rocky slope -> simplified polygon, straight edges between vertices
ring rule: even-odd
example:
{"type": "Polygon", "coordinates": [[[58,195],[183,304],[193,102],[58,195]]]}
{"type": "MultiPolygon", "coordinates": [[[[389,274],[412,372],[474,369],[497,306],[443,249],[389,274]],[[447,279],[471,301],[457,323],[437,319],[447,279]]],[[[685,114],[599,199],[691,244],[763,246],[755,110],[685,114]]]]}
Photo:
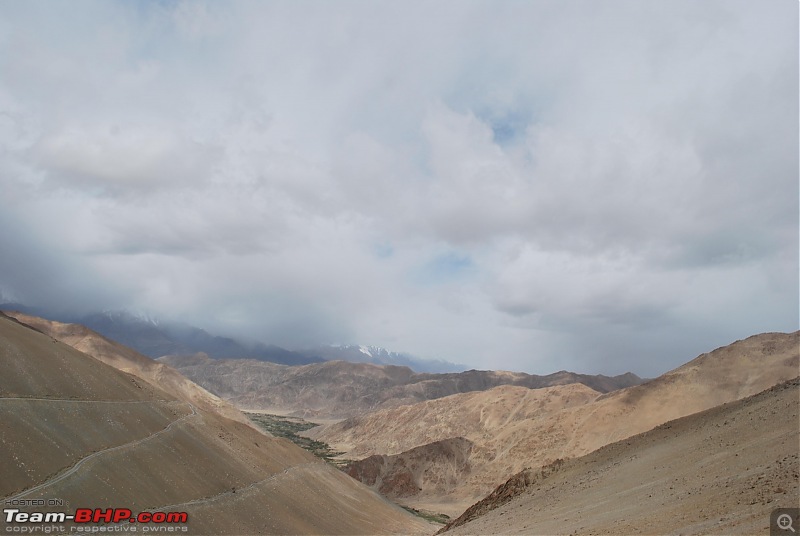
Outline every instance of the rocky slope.
{"type": "Polygon", "coordinates": [[[242,413],[231,404],[202,388],[169,366],[155,361],[130,348],[111,340],[80,324],[63,323],[8,310],[5,314],[45,334],[95,358],[117,369],[131,374],[159,387],[179,399],[191,403],[197,407],[218,413],[226,417],[246,424],[250,422],[242,413]]]}
{"type": "MultiPolygon", "coordinates": [[[[384,500],[373,491],[287,441],[262,434],[250,426],[224,416],[190,392],[176,392],[174,377],[161,384],[157,375],[149,379],[113,367],[10,317],[0,314],[0,445],[5,456],[0,457],[0,496],[5,500],[63,499],[67,514],[79,507],[99,508],[124,507],[136,512],[154,510],[187,512],[189,534],[329,534],[430,533],[429,525],[384,500]]],[[[149,370],[142,362],[138,369],[149,370]]]]}
{"type": "MultiPolygon", "coordinates": [[[[608,444],[648,430],[664,422],[749,396],[796,375],[800,364],[800,331],[792,334],[773,333],[758,335],[702,355],[683,366],[647,383],[601,395],[583,386],[565,386],[536,391],[506,387],[475,394],[461,394],[413,405],[375,412],[309,431],[309,436],[329,443],[334,449],[346,452],[345,457],[360,458],[376,455],[397,455],[433,442],[461,436],[474,443],[468,460],[471,470],[462,482],[445,493],[434,492],[419,476],[415,481],[418,492],[413,498],[407,491],[413,486],[405,486],[402,492],[403,502],[415,507],[456,513],[487,493],[498,483],[526,467],[540,467],[559,459],[581,456],[608,444]]],[[[435,471],[435,466],[416,468],[415,476],[435,471]]],[[[388,496],[400,498],[402,494],[383,487],[388,496]]]]}
{"type": "Polygon", "coordinates": [[[602,393],[640,383],[641,379],[631,373],[614,377],[583,375],[563,371],[544,376],[502,371],[471,371],[443,374],[415,373],[407,367],[338,361],[292,367],[250,360],[214,360],[203,354],[188,356],[165,356],[158,361],[171,365],[183,374],[212,392],[242,408],[297,416],[309,419],[339,419],[381,409],[401,406],[444,397],[452,394],[482,391],[503,385],[511,385],[532,388],[581,383],[602,393]]]}
{"type": "Polygon", "coordinates": [[[309,430],[305,435],[331,443],[337,451],[346,451],[345,458],[366,458],[351,463],[349,471],[356,477],[379,458],[381,474],[393,477],[381,480],[378,485],[368,479],[362,481],[375,487],[387,496],[413,507],[455,515],[484,495],[506,477],[524,467],[519,446],[534,437],[539,437],[539,458],[546,461],[553,455],[553,448],[566,441],[565,432],[553,426],[553,419],[569,408],[583,407],[602,395],[580,383],[539,389],[511,386],[502,386],[484,391],[461,394],[355,417],[330,426],[309,430]],[[458,465],[439,457],[441,453],[440,443],[457,439],[468,442],[469,448],[462,451],[458,465]],[[452,478],[454,464],[458,469],[458,479],[452,478]],[[404,482],[402,486],[392,487],[396,481],[404,482]]]}
{"type": "Polygon", "coordinates": [[[423,486],[433,495],[446,493],[463,482],[471,471],[470,456],[474,443],[462,437],[456,437],[426,444],[397,455],[374,455],[352,463],[345,467],[345,471],[352,477],[376,489],[383,494],[400,498],[418,495],[423,486]]]}
{"type": "Polygon", "coordinates": [[[652,430],[606,446],[580,458],[557,463],[543,469],[520,472],[445,528],[447,534],[667,534],[744,534],[769,533],[770,512],[776,508],[796,507],[800,502],[800,462],[797,443],[800,430],[800,382],[797,378],[750,397],[666,423],[652,430]]]}

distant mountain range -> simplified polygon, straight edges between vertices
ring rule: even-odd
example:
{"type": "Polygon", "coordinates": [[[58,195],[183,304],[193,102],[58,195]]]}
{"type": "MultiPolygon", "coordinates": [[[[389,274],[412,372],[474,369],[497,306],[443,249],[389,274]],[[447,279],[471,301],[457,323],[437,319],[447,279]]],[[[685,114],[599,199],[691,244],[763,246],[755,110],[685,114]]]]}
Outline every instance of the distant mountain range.
{"type": "MultiPolygon", "coordinates": [[[[472,371],[458,375],[444,374],[420,382],[415,374],[403,388],[426,386],[427,400],[390,407],[383,403],[373,411],[307,431],[306,436],[326,443],[348,460],[362,460],[350,466],[350,473],[390,497],[418,509],[431,509],[451,515],[479,500],[507,478],[523,469],[547,466],[557,460],[582,456],[613,442],[645,432],[669,421],[748,397],[797,376],[800,359],[800,332],[759,334],[699,356],[684,365],[642,384],[633,374],[612,378],[560,373],[543,378],[514,374],[514,380],[498,386],[499,380],[512,373],[472,371]]],[[[768,463],[773,463],[789,450],[797,461],[797,398],[781,418],[794,423],[794,435],[768,463]]],[[[725,444],[715,443],[708,452],[730,456],[726,464],[734,461],[729,438],[725,444]]],[[[271,386],[264,396],[274,396],[299,382],[286,380],[281,386],[271,386]]],[[[505,530],[476,530],[473,534],[501,533],[505,530]]],[[[767,414],[751,414],[753,419],[769,419],[767,414]]],[[[766,437],[754,435],[740,446],[766,437]]],[[[714,426],[732,424],[723,419],[714,426]]],[[[360,393],[350,386],[351,397],[360,393]]],[[[300,368],[325,367],[327,363],[300,368]]],[[[385,387],[381,396],[394,391],[385,387]]],[[[555,533],[551,527],[542,533],[555,533]]]]}
{"type": "Polygon", "coordinates": [[[189,355],[202,352],[215,359],[251,359],[287,365],[301,365],[334,360],[407,366],[418,372],[459,372],[467,367],[439,360],[424,360],[408,354],[394,352],[375,346],[345,345],[320,346],[298,351],[289,350],[275,345],[260,343],[247,343],[228,337],[214,335],[201,328],[178,322],[165,322],[145,314],[137,314],[125,311],[105,311],[82,315],[65,315],[16,303],[0,304],[0,310],[21,312],[64,322],[80,324],[152,358],[170,355],[189,355]]]}
{"type": "MultiPolygon", "coordinates": [[[[0,497],[26,514],[50,497],[63,498],[68,505],[123,505],[135,512],[172,510],[184,516],[179,526],[167,523],[160,528],[195,534],[431,534],[431,525],[395,506],[334,467],[288,441],[263,433],[235,408],[188,380],[176,371],[101,336],[84,326],[60,323],[17,314],[18,319],[0,314],[0,414],[3,460],[0,464],[0,497]]],[[[148,523],[121,527],[139,533],[148,531],[148,523]]],[[[86,523],[98,532],[113,526],[86,523]]],[[[49,526],[65,528],[61,522],[49,526]]]]}
{"type": "Polygon", "coordinates": [[[85,326],[108,338],[134,349],[142,354],[152,358],[168,355],[179,355],[203,352],[214,358],[221,359],[246,358],[289,365],[300,365],[324,361],[323,359],[305,355],[276,346],[260,343],[246,344],[231,338],[213,335],[202,329],[186,324],[174,322],[163,322],[150,316],[122,311],[106,311],[80,316],[71,316],[59,315],[18,304],[1,304],[0,310],[16,311],[85,326]]]}
{"type": "MultiPolygon", "coordinates": [[[[15,313],[0,316],[1,420],[6,423],[3,441],[11,459],[0,482],[0,496],[30,500],[50,496],[95,501],[117,495],[134,510],[178,505],[207,533],[424,534],[431,529],[364,487],[362,483],[411,508],[459,516],[444,528],[456,534],[719,532],[748,534],[763,531],[774,508],[798,503],[797,459],[798,379],[800,332],[759,334],[702,355],[657,378],[645,382],[631,373],[613,377],[584,375],[561,371],[544,377],[497,370],[439,374],[416,373],[406,366],[336,361],[290,366],[251,359],[211,359],[205,354],[165,356],[155,362],[80,325],[59,323],[15,313]],[[259,433],[234,405],[298,415],[349,418],[302,432],[303,437],[325,442],[351,461],[346,470],[354,479],[287,442],[259,433]],[[180,374],[196,378],[208,391],[180,374]]],[[[103,313],[83,317],[162,350],[172,345],[217,344],[220,352],[248,347],[191,327],[178,329],[143,315],[103,313]]],[[[336,346],[333,356],[356,353],[365,361],[393,358],[390,351],[362,346],[336,346]]]]}
{"type": "Polygon", "coordinates": [[[642,379],[631,373],[611,377],[600,375],[586,375],[563,371],[543,376],[515,372],[471,370],[457,373],[416,373],[406,366],[384,365],[335,361],[292,367],[252,360],[216,360],[199,353],[194,355],[166,356],[157,360],[175,368],[189,378],[210,391],[242,408],[275,412],[311,419],[336,419],[358,415],[368,412],[442,398],[453,394],[484,391],[498,386],[509,385],[530,389],[579,383],[588,386],[596,395],[642,383],[642,379]]]}
{"type": "Polygon", "coordinates": [[[441,360],[430,360],[422,359],[406,353],[393,352],[381,347],[358,345],[328,345],[300,351],[304,356],[321,358],[326,361],[340,360],[355,363],[369,363],[379,365],[389,365],[406,366],[417,372],[437,373],[458,372],[466,370],[466,366],[441,360]]]}

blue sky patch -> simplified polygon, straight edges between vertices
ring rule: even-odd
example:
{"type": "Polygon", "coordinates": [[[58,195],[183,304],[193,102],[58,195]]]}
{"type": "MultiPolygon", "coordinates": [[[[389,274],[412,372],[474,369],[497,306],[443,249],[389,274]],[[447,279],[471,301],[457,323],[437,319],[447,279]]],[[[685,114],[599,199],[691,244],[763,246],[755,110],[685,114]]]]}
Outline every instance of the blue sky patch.
{"type": "Polygon", "coordinates": [[[420,283],[426,285],[436,285],[448,283],[462,278],[468,275],[476,267],[470,256],[453,252],[448,252],[435,257],[421,267],[415,275],[415,280],[420,283]]]}

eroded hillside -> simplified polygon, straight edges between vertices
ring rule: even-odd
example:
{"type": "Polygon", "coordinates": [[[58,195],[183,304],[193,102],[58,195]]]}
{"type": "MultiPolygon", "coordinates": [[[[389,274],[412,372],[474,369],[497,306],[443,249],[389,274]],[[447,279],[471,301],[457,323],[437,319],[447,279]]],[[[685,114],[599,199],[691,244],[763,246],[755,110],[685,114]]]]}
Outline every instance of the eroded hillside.
{"type": "Polygon", "coordinates": [[[189,356],[166,356],[158,360],[174,367],[183,374],[212,392],[242,408],[285,414],[311,419],[340,419],[373,411],[436,399],[455,394],[482,391],[504,385],[537,388],[579,383],[603,393],[641,383],[641,379],[630,373],[612,377],[597,375],[584,375],[563,371],[543,376],[515,372],[474,370],[458,373],[436,374],[417,374],[407,367],[338,361],[300,366],[287,366],[253,360],[214,360],[203,354],[189,356]]]}
{"type": "Polygon", "coordinates": [[[447,534],[746,534],[769,533],[770,512],[776,508],[796,507],[800,502],[800,462],[798,452],[800,382],[797,378],[750,397],[663,424],[652,430],[606,446],[580,458],[554,465],[544,470],[527,470],[517,475],[451,523],[447,534]]]}
{"type": "Polygon", "coordinates": [[[372,413],[309,431],[310,436],[328,443],[337,450],[346,451],[345,457],[360,458],[376,455],[395,455],[402,459],[405,452],[433,442],[462,436],[473,443],[467,462],[471,469],[460,484],[443,493],[427,484],[437,466],[416,466],[411,474],[418,494],[407,493],[415,486],[406,485],[400,494],[384,488],[389,497],[402,498],[404,504],[449,513],[457,513],[513,474],[527,467],[540,467],[559,459],[581,456],[608,444],[651,429],[664,422],[749,396],[795,376],[800,366],[800,331],[792,334],[773,333],[758,335],[700,356],[683,366],[647,383],[601,395],[582,386],[563,386],[531,391],[523,388],[501,387],[481,393],[461,394],[413,405],[372,413]]]}
{"type": "Polygon", "coordinates": [[[136,512],[150,510],[188,512],[188,530],[195,534],[334,534],[429,533],[430,526],[387,501],[371,490],[285,440],[264,435],[247,424],[233,420],[172,393],[173,377],[164,385],[124,372],[9,317],[0,316],[0,413],[0,444],[5,455],[0,458],[0,498],[19,500],[58,498],[66,502],[63,509],[124,507],[136,512]]]}

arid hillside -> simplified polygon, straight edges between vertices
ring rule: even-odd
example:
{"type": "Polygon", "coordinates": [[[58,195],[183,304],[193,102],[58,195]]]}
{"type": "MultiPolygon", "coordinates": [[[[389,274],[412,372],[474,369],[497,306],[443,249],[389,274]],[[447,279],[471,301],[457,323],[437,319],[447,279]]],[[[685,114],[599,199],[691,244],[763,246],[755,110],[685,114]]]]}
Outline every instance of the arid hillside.
{"type": "Polygon", "coordinates": [[[652,430],[606,446],[583,457],[553,464],[546,469],[522,471],[451,523],[447,534],[768,534],[771,510],[800,505],[800,461],[798,457],[798,437],[800,433],[800,381],[793,379],[753,396],[663,424],[652,430]]]}
{"type": "Polygon", "coordinates": [[[2,314],[0,318],[0,440],[4,456],[0,457],[0,496],[4,500],[62,499],[67,513],[79,507],[99,508],[124,507],[136,513],[147,510],[187,512],[189,534],[351,534],[430,533],[430,526],[380,497],[373,491],[287,441],[266,435],[251,427],[184,398],[185,393],[173,394],[174,376],[163,386],[114,367],[2,314]]]}
{"type": "Polygon", "coordinates": [[[6,311],[5,314],[105,363],[123,372],[127,372],[163,389],[180,400],[191,403],[196,407],[216,412],[226,417],[248,424],[250,421],[230,403],[214,395],[191,381],[171,367],[147,357],[128,347],[111,340],[80,324],[64,323],[50,320],[13,311],[6,311]]]}
{"type": "Polygon", "coordinates": [[[601,395],[581,383],[537,389],[511,386],[503,386],[484,391],[462,394],[355,417],[331,426],[313,429],[303,434],[331,443],[349,459],[367,458],[350,464],[347,471],[355,477],[368,476],[361,481],[373,486],[387,496],[414,507],[455,516],[492,489],[505,478],[524,467],[514,447],[527,441],[532,433],[540,433],[540,448],[549,452],[553,446],[564,442],[563,431],[553,428],[551,419],[568,408],[582,407],[601,395]],[[442,450],[441,445],[458,438],[460,450],[442,450]]]}
{"type": "Polygon", "coordinates": [[[503,385],[511,385],[532,388],[581,383],[603,393],[641,383],[642,379],[630,373],[614,377],[598,375],[584,375],[563,371],[544,376],[502,371],[472,371],[442,374],[417,374],[407,367],[336,361],[299,366],[287,366],[253,360],[214,360],[203,354],[196,354],[191,356],[166,356],[158,360],[174,367],[186,376],[212,392],[244,409],[259,410],[302,417],[308,419],[340,419],[373,411],[435,399],[455,394],[482,391],[503,385]]]}
{"type": "MultiPolygon", "coordinates": [[[[330,444],[334,449],[346,452],[344,457],[358,459],[376,455],[393,456],[384,460],[383,474],[396,474],[400,468],[412,483],[394,491],[384,483],[383,492],[412,506],[453,514],[487,493],[499,483],[526,467],[540,467],[559,459],[581,456],[608,444],[651,429],[665,422],[754,394],[797,375],[799,365],[800,331],[792,334],[769,333],[755,336],[700,356],[683,366],[647,383],[601,395],[581,385],[555,387],[544,390],[504,387],[480,393],[463,394],[351,418],[338,423],[310,430],[307,435],[330,444]],[[406,451],[454,437],[462,437],[472,442],[463,481],[442,494],[440,484],[434,488],[428,482],[435,481],[436,465],[417,464],[413,466],[394,467],[395,460],[404,460],[406,451]]],[[[362,473],[357,463],[351,470],[354,474],[362,473]]]]}

